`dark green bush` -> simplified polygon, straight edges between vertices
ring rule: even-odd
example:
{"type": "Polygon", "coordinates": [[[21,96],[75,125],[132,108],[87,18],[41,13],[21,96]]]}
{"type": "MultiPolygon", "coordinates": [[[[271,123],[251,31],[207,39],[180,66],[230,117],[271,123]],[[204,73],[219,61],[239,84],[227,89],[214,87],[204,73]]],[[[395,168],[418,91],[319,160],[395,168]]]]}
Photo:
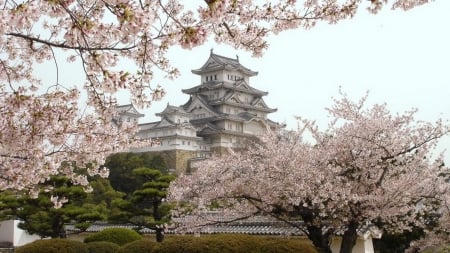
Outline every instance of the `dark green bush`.
{"type": "Polygon", "coordinates": [[[120,246],[116,244],[111,242],[103,241],[95,241],[97,242],[93,242],[87,243],[87,245],[89,253],[115,253],[118,251],[119,247],[120,246]]]}
{"type": "Polygon", "coordinates": [[[448,246],[436,247],[430,247],[426,249],[421,253],[450,253],[450,245],[446,245],[448,246]]]}
{"type": "MultiPolygon", "coordinates": [[[[211,248],[210,245],[206,244],[204,238],[200,237],[201,238],[195,238],[191,236],[176,236],[171,238],[168,238],[163,242],[155,247],[152,251],[152,253],[209,253],[216,252],[215,249],[211,248]]],[[[226,253],[225,249],[222,253],[226,253]]],[[[143,252],[138,252],[141,253],[143,252]]]]}
{"type": "MultiPolygon", "coordinates": [[[[273,237],[257,236],[238,234],[221,234],[219,235],[211,235],[198,237],[188,236],[175,236],[169,237],[162,243],[154,247],[151,253],[234,253],[288,253],[292,252],[305,253],[315,253],[317,252],[309,241],[301,239],[284,239],[273,237]]],[[[133,253],[143,253],[146,251],[136,251],[133,253]]]]}
{"type": "Polygon", "coordinates": [[[112,242],[120,246],[133,241],[139,240],[143,237],[140,234],[133,230],[124,228],[108,228],[87,237],[84,240],[85,243],[93,242],[98,241],[103,241],[112,242]]]}
{"type": "Polygon", "coordinates": [[[209,246],[211,252],[215,253],[224,252],[235,253],[233,252],[242,253],[256,253],[266,237],[248,235],[242,234],[216,234],[218,235],[202,236],[199,238],[197,238],[198,243],[202,243],[209,246]]]}
{"type": "Polygon", "coordinates": [[[134,241],[124,245],[120,247],[117,253],[150,253],[152,250],[158,243],[147,239],[142,239],[140,240],[134,241]]]}
{"type": "Polygon", "coordinates": [[[271,238],[267,238],[261,245],[258,252],[263,253],[295,253],[299,252],[304,253],[315,253],[317,252],[311,243],[308,241],[297,239],[283,239],[271,238]]]}
{"type": "Polygon", "coordinates": [[[64,239],[50,239],[46,240],[38,240],[20,247],[15,250],[15,253],[88,253],[88,249],[86,245],[82,242],[64,239]]]}

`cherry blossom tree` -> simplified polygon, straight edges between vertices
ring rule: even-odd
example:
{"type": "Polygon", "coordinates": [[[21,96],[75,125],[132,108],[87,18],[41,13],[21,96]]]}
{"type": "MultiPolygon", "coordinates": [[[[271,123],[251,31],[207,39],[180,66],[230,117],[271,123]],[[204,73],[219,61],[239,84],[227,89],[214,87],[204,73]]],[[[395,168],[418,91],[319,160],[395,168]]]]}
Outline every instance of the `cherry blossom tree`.
{"type": "Polygon", "coordinates": [[[432,123],[414,120],[415,109],[396,116],[389,112],[385,104],[378,104],[366,109],[365,105],[366,97],[357,102],[352,102],[344,94],[341,99],[336,99],[334,106],[328,109],[332,122],[325,131],[320,131],[313,121],[300,120],[300,128],[296,131],[283,130],[270,132],[241,152],[235,152],[203,162],[193,174],[179,177],[170,187],[170,200],[183,203],[173,215],[182,221],[180,229],[194,229],[205,224],[240,219],[257,215],[269,215],[301,229],[313,243],[319,252],[330,253],[331,236],[342,235],[341,253],[350,253],[356,242],[358,229],[372,223],[385,231],[400,232],[416,227],[427,227],[431,213],[439,214],[439,208],[449,193],[449,186],[444,175],[449,171],[438,154],[432,154],[438,139],[449,132],[449,128],[439,121],[432,123]],[[209,213],[210,209],[220,213],[220,221],[209,213]],[[187,210],[181,207],[187,203],[187,210]]]}
{"type": "Polygon", "coordinates": [[[74,172],[73,167],[59,168],[62,161],[72,162],[79,168],[85,167],[91,174],[106,174],[101,165],[106,155],[126,148],[136,128],[112,123],[118,90],[125,89],[130,92],[132,102],[139,106],[147,106],[164,95],[164,90],[152,82],[152,77],[161,71],[169,78],[177,77],[179,71],[170,65],[165,53],[172,47],[178,45],[187,49],[203,44],[207,38],[212,37],[218,42],[232,45],[238,49],[250,50],[255,55],[260,55],[267,46],[266,39],[268,35],[292,28],[310,28],[320,21],[332,23],[353,16],[361,5],[375,13],[389,3],[393,8],[408,9],[427,2],[426,0],[373,0],[369,1],[351,0],[345,2],[332,0],[300,1],[291,0],[273,1],[240,0],[209,0],[190,3],[185,8],[180,0],[0,0],[0,124],[0,189],[26,189],[46,180],[50,175],[61,173],[82,184],[86,184],[86,178],[74,172]],[[62,83],[61,76],[68,74],[61,71],[61,65],[80,66],[84,73],[84,83],[62,83]],[[56,81],[49,83],[33,71],[41,63],[52,63],[54,67],[53,75],[56,81]]]}

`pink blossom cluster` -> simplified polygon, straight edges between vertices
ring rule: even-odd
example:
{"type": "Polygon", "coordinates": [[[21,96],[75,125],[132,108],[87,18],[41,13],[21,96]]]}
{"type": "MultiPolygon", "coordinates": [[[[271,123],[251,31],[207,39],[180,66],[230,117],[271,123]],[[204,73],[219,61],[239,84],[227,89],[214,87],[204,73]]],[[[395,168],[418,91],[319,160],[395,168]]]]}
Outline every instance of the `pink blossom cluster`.
{"type": "Polygon", "coordinates": [[[26,90],[20,89],[13,92],[0,91],[0,112],[1,116],[0,121],[0,168],[1,172],[0,179],[0,189],[33,190],[33,187],[47,179],[52,175],[61,174],[68,176],[74,182],[89,188],[87,176],[99,175],[104,177],[108,176],[108,170],[102,166],[107,155],[121,150],[136,141],[134,137],[136,130],[136,125],[117,125],[110,118],[109,123],[103,119],[87,113],[81,113],[77,107],[79,91],[75,89],[50,91],[37,97],[26,90]]]}
{"type": "Polygon", "coordinates": [[[414,120],[415,110],[396,115],[391,114],[384,103],[365,108],[366,96],[358,102],[350,101],[344,93],[328,111],[333,120],[327,129],[321,132],[312,120],[299,119],[300,128],[296,131],[271,131],[241,152],[234,152],[202,162],[194,173],[178,177],[170,187],[170,200],[184,204],[174,211],[174,217],[191,217],[180,224],[181,228],[190,229],[215,221],[206,214],[212,209],[222,212],[224,216],[239,219],[257,214],[266,214],[287,222],[298,220],[305,222],[299,228],[312,237],[313,228],[317,228],[325,235],[343,234],[353,225],[355,236],[357,227],[367,224],[382,224],[383,231],[400,232],[416,227],[427,227],[427,213],[440,214],[442,223],[449,216],[446,208],[450,191],[446,175],[449,169],[443,165],[442,156],[433,157],[433,151],[439,138],[448,133],[450,129],[439,120],[433,123],[414,120]]]}

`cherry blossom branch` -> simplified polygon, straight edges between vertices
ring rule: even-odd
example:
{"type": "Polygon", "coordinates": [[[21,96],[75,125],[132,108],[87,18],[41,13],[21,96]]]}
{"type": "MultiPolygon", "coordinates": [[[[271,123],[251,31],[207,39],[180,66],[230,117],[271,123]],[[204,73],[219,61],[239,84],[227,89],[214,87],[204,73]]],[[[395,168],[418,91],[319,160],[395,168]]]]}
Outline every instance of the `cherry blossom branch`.
{"type": "Polygon", "coordinates": [[[133,49],[137,47],[138,46],[134,45],[126,47],[107,47],[85,46],[71,46],[64,43],[57,43],[30,36],[24,34],[13,32],[12,32],[5,34],[7,35],[25,39],[31,41],[36,42],[47,45],[51,47],[53,47],[65,49],[69,49],[83,51],[108,51],[106,50],[113,51],[124,51],[133,49]]]}

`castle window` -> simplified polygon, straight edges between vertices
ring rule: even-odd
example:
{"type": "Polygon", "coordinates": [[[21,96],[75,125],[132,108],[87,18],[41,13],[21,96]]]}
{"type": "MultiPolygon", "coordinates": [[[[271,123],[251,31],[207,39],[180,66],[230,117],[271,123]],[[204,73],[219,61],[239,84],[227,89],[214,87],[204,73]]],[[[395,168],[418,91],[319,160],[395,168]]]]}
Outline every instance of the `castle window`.
{"type": "Polygon", "coordinates": [[[206,76],[206,81],[208,81],[208,76],[206,76]]]}
{"type": "Polygon", "coordinates": [[[214,80],[217,80],[217,75],[214,75],[214,80]]]}
{"type": "Polygon", "coordinates": [[[185,141],[183,139],[182,144],[183,145],[185,145],[185,141]]]}

